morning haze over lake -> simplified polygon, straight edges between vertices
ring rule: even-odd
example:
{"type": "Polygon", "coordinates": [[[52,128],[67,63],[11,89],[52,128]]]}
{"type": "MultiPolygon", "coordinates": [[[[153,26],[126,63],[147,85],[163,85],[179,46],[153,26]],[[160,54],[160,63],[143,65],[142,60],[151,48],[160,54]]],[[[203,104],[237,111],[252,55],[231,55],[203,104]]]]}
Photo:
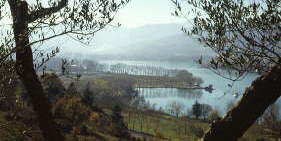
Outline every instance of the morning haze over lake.
{"type": "Polygon", "coordinates": [[[36,0],[19,0],[0,1],[1,44],[0,55],[0,141],[70,141],[86,141],[90,140],[105,141],[211,141],[279,141],[281,137],[280,99],[281,71],[281,49],[280,44],[281,30],[280,1],[252,1],[234,0],[224,1],[202,0],[90,0],[36,0]]]}

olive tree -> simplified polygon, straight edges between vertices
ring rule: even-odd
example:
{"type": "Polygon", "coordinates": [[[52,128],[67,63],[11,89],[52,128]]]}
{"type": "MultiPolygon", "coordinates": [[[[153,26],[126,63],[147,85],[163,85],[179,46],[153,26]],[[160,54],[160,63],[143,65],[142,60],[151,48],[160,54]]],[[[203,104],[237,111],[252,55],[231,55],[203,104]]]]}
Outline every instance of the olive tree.
{"type": "Polygon", "coordinates": [[[175,16],[185,17],[193,26],[188,29],[183,27],[183,31],[190,35],[196,35],[195,37],[206,46],[212,49],[218,55],[209,61],[209,66],[214,72],[234,81],[239,80],[245,76],[248,72],[256,72],[261,74],[245,91],[242,98],[237,105],[228,112],[224,117],[213,124],[204,136],[202,140],[207,141],[214,141],[221,140],[234,141],[241,137],[250,126],[262,115],[264,111],[280,97],[281,93],[281,44],[280,40],[281,34],[281,0],[275,0],[246,1],[242,0],[223,0],[219,1],[211,0],[188,0],[182,1],[172,0],[176,7],[175,16]],[[228,72],[229,76],[221,72],[228,72]]]}
{"type": "MultiPolygon", "coordinates": [[[[1,0],[0,5],[1,11],[0,21],[4,24],[2,29],[1,44],[1,52],[0,65],[9,58],[15,59],[15,63],[14,70],[25,87],[34,109],[37,115],[39,126],[46,141],[61,141],[65,139],[58,129],[51,113],[51,105],[44,93],[43,88],[36,73],[36,66],[34,62],[34,53],[42,43],[46,41],[62,35],[67,35],[80,42],[89,43],[89,39],[98,31],[102,29],[107,25],[112,22],[116,13],[125,4],[130,0],[47,0],[1,0]],[[10,20],[13,23],[9,23],[10,20]]],[[[59,49],[56,49],[49,53],[43,52],[38,52],[42,59],[41,64],[45,62],[57,53],[59,49]]]]}

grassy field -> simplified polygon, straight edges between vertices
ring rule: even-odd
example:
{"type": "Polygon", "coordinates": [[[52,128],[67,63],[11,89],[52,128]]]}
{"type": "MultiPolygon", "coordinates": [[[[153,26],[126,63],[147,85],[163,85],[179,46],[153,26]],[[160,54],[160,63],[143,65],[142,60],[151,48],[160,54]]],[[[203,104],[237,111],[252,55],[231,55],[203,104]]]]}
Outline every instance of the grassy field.
{"type": "MultiPolygon", "coordinates": [[[[124,110],[123,113],[124,120],[128,125],[129,130],[134,136],[142,139],[146,138],[146,141],[160,141],[164,140],[177,141],[197,141],[200,136],[202,136],[207,129],[208,131],[209,123],[204,121],[184,118],[178,118],[161,113],[155,112],[149,111],[151,112],[141,112],[137,110],[131,109],[129,113],[128,110],[124,110]]],[[[270,137],[264,134],[264,129],[255,123],[245,134],[239,141],[258,141],[257,139],[265,138],[265,141],[279,141],[270,138],[270,137]]],[[[120,140],[116,137],[106,134],[100,132],[96,132],[94,136],[78,136],[78,141],[90,141],[94,140],[99,141],[118,141],[120,140]]],[[[0,125],[7,123],[4,117],[5,112],[0,112],[0,125]]],[[[70,141],[74,141],[72,135],[67,135],[67,139],[70,141]]],[[[110,109],[103,109],[108,114],[112,113],[110,109]]],[[[17,123],[13,126],[21,126],[21,123],[17,123]]],[[[0,135],[4,133],[6,132],[1,132],[0,135]]]]}
{"type": "MultiPolygon", "coordinates": [[[[140,132],[147,133],[155,136],[159,136],[166,140],[177,141],[197,141],[199,137],[203,135],[203,133],[207,131],[209,127],[210,123],[204,121],[192,119],[182,118],[178,118],[171,116],[155,112],[143,113],[129,112],[124,112],[124,118],[130,130],[134,130],[140,132]]],[[[256,141],[259,139],[263,138],[267,141],[278,141],[273,139],[265,135],[263,131],[264,131],[262,127],[256,124],[254,124],[244,135],[239,141],[256,141]]]]}

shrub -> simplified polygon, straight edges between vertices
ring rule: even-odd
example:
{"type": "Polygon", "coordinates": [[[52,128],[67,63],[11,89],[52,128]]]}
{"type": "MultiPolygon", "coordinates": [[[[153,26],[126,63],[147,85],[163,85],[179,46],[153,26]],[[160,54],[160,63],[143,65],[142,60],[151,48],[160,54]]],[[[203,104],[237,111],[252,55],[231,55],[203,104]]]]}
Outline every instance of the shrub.
{"type": "Polygon", "coordinates": [[[108,127],[110,127],[111,123],[110,125],[110,120],[109,116],[108,116],[105,114],[101,112],[92,112],[89,119],[89,123],[88,126],[89,124],[92,128],[92,130],[103,132],[110,132],[108,127]]]}
{"type": "Polygon", "coordinates": [[[66,119],[68,121],[73,125],[76,125],[83,122],[88,120],[91,112],[89,107],[88,107],[83,103],[82,102],[80,98],[76,97],[70,97],[68,98],[61,98],[57,100],[54,104],[53,108],[53,112],[56,118],[62,119],[66,119]]]}
{"type": "Polygon", "coordinates": [[[218,111],[214,110],[212,111],[211,111],[208,117],[208,120],[212,122],[212,121],[219,120],[221,118],[218,113],[218,111]]]}

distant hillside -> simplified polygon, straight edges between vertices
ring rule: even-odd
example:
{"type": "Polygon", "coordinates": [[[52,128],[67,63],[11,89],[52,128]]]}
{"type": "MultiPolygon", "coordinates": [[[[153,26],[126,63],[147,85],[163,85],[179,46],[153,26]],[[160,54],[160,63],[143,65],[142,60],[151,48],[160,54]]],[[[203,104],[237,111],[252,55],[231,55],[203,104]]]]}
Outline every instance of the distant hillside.
{"type": "Polygon", "coordinates": [[[196,58],[201,55],[206,56],[210,56],[214,53],[208,48],[204,48],[199,42],[192,38],[187,36],[180,31],[181,26],[176,24],[164,24],[162,25],[148,25],[132,29],[119,28],[115,28],[105,29],[95,35],[95,36],[90,47],[81,45],[81,44],[67,37],[62,37],[52,41],[52,43],[62,45],[62,56],[82,57],[98,59],[117,59],[144,60],[188,60],[196,58]]]}

